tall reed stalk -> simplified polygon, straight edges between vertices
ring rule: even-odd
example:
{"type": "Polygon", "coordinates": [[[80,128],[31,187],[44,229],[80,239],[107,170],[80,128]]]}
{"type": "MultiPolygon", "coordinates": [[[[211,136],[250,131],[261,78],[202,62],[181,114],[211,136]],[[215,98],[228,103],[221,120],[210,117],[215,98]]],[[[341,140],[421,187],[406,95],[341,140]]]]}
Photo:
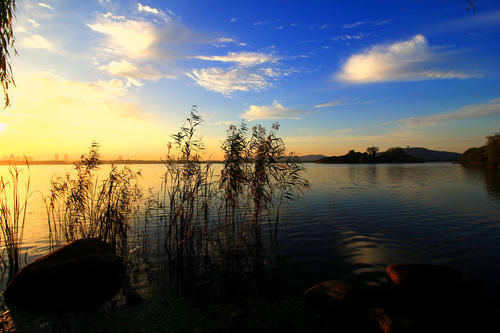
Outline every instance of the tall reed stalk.
{"type": "Polygon", "coordinates": [[[137,182],[141,172],[134,172],[127,167],[120,169],[112,166],[107,178],[100,181],[95,173],[100,163],[97,144],[93,143],[88,154],[82,155],[80,161],[75,163],[75,176],[68,172],[65,177],[60,177],[53,179],[50,195],[46,200],[46,205],[48,220],[51,247],[55,248],[71,241],[83,238],[97,238],[111,244],[119,256],[127,256],[127,241],[132,213],[142,194],[137,182]]]}
{"type": "Polygon", "coordinates": [[[23,237],[29,196],[30,182],[29,163],[26,160],[27,172],[27,178],[24,184],[22,182],[21,172],[16,165],[9,165],[9,179],[7,180],[0,176],[0,227],[2,234],[3,246],[1,259],[3,265],[2,276],[2,280],[6,271],[8,272],[8,280],[11,280],[15,274],[19,271],[21,264],[23,237]]]}

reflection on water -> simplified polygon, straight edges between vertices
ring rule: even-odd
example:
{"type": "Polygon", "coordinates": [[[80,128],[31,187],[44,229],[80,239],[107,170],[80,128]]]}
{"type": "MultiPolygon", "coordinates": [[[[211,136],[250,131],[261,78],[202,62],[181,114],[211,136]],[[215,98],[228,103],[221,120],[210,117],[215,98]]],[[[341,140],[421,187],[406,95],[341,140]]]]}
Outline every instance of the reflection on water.
{"type": "MultiPolygon", "coordinates": [[[[374,165],[306,165],[307,175],[311,183],[311,189],[302,200],[290,204],[280,227],[279,242],[280,268],[292,282],[305,287],[322,280],[348,278],[372,285],[385,279],[384,268],[391,263],[406,262],[448,264],[474,274],[494,287],[500,289],[500,268],[496,264],[500,258],[500,175],[499,171],[467,168],[454,164],[438,163],[434,164],[374,165]]],[[[72,167],[60,165],[56,166],[31,166],[31,187],[34,192],[31,198],[25,233],[25,244],[29,251],[29,260],[34,259],[47,251],[48,230],[42,197],[48,193],[52,175],[62,175],[72,167]]],[[[137,165],[133,168],[142,170],[143,178],[141,183],[145,189],[158,190],[164,169],[163,165],[137,165]]],[[[109,171],[109,166],[101,166],[101,178],[109,171]]],[[[7,167],[0,166],[0,175],[7,175],[7,167]]],[[[216,174],[222,165],[215,165],[216,174]]]]}

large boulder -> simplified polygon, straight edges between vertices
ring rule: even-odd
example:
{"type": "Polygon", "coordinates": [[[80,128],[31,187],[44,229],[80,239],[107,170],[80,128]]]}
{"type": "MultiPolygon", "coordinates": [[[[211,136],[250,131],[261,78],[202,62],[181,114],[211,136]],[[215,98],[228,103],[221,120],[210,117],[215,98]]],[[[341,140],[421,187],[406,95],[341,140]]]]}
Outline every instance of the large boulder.
{"type": "Polygon", "coordinates": [[[75,311],[88,310],[99,306],[114,297],[123,286],[125,281],[125,270],[122,260],[115,255],[112,246],[97,239],[83,239],[72,242],[55,251],[36,260],[22,269],[9,283],[4,293],[5,301],[8,305],[12,305],[21,308],[55,311],[75,311]]]}
{"type": "Polygon", "coordinates": [[[354,331],[361,331],[366,332],[369,325],[367,310],[364,303],[363,305],[358,294],[350,285],[342,281],[336,280],[327,280],[311,287],[304,293],[305,301],[317,310],[320,315],[335,327],[341,330],[348,328],[354,331]]]}

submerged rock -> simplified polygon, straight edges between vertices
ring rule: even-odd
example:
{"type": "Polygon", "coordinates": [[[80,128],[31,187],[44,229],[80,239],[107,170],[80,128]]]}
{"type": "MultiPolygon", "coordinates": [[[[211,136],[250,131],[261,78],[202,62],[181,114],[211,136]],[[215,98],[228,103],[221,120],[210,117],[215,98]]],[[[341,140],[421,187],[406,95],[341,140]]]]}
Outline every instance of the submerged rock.
{"type": "Polygon", "coordinates": [[[115,255],[112,246],[97,239],[82,239],[73,242],[55,251],[36,260],[22,269],[9,283],[4,294],[5,300],[8,305],[13,305],[21,308],[36,309],[44,311],[75,311],[88,310],[99,306],[114,297],[123,286],[125,281],[125,270],[121,259],[115,255]]]}
{"type": "Polygon", "coordinates": [[[324,318],[332,325],[341,330],[348,328],[354,331],[361,331],[366,332],[369,325],[367,311],[365,306],[360,300],[358,296],[351,286],[344,282],[336,280],[328,280],[313,286],[307,290],[304,294],[306,302],[316,309],[320,314],[324,318]]]}
{"type": "Polygon", "coordinates": [[[395,264],[387,267],[386,271],[392,282],[404,288],[420,289],[425,288],[447,288],[461,285],[465,280],[464,274],[460,271],[452,267],[423,264],[395,264]]]}
{"type": "Polygon", "coordinates": [[[370,320],[374,323],[380,332],[387,333],[391,333],[393,324],[391,319],[388,315],[383,309],[379,308],[376,308],[369,311],[369,316],[370,320]]]}

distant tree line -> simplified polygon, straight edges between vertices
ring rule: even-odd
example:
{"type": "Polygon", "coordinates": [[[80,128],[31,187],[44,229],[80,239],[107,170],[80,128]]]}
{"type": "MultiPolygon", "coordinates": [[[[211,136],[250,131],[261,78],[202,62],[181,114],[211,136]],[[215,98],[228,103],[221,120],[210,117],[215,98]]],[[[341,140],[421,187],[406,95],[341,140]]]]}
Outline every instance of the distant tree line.
{"type": "Polygon", "coordinates": [[[471,165],[482,165],[494,168],[500,168],[500,132],[498,132],[493,135],[486,137],[486,144],[480,147],[475,147],[467,149],[461,156],[460,161],[462,164],[471,165]]]}
{"type": "Polygon", "coordinates": [[[420,163],[425,162],[424,159],[412,156],[406,153],[404,148],[397,147],[389,148],[386,152],[377,153],[380,149],[377,147],[368,147],[364,153],[358,152],[351,150],[345,155],[328,157],[318,160],[317,163],[391,163],[420,163]]]}

